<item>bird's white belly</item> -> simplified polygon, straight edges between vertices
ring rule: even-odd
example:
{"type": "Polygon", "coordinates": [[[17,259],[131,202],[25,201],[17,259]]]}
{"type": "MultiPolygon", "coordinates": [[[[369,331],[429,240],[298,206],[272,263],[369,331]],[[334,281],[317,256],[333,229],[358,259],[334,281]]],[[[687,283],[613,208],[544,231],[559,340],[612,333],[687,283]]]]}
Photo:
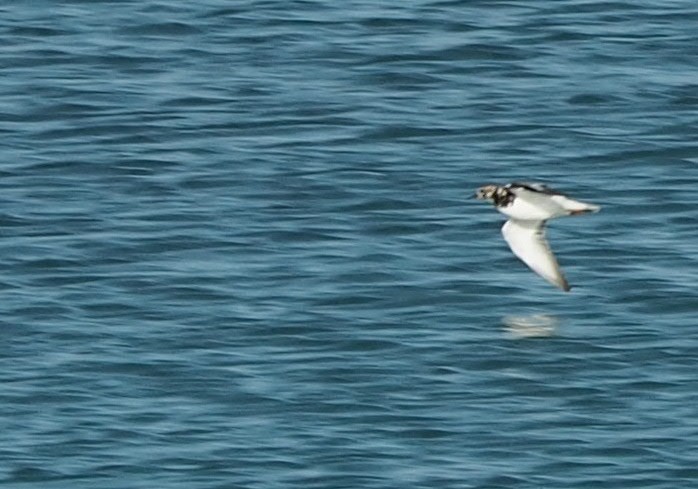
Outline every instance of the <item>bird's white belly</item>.
{"type": "Polygon", "coordinates": [[[546,220],[564,213],[564,209],[552,202],[549,202],[542,205],[542,202],[533,203],[518,196],[510,206],[496,208],[502,213],[515,219],[526,220],[546,220]]]}

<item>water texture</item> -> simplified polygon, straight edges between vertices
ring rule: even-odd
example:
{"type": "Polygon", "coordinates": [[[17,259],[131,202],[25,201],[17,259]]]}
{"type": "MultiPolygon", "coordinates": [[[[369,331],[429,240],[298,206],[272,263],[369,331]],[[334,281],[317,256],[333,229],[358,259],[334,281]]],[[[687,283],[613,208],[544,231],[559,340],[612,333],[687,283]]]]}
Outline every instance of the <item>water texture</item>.
{"type": "Polygon", "coordinates": [[[8,2],[0,7],[1,164],[0,169],[0,488],[348,488],[694,488],[698,479],[698,219],[696,212],[698,157],[698,6],[692,1],[502,1],[438,0],[321,2],[308,0],[98,1],[8,2]],[[551,222],[549,238],[573,288],[567,295],[550,286],[513,257],[499,234],[503,216],[471,196],[479,184],[537,180],[604,208],[599,214],[551,222]]]}

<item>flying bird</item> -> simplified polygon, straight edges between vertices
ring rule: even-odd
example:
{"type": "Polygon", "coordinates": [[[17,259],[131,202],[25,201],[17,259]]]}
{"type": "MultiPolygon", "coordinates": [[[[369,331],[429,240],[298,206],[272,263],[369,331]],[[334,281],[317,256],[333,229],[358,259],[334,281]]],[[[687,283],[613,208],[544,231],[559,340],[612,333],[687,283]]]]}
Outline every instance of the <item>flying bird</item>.
{"type": "Polygon", "coordinates": [[[601,207],[574,200],[540,183],[524,183],[514,182],[503,186],[493,185],[486,185],[479,188],[474,196],[478,199],[492,201],[496,209],[509,217],[502,229],[503,236],[514,254],[536,273],[552,284],[567,292],[570,287],[557,262],[545,238],[545,223],[550,219],[564,216],[585,214],[599,211],[601,207]]]}

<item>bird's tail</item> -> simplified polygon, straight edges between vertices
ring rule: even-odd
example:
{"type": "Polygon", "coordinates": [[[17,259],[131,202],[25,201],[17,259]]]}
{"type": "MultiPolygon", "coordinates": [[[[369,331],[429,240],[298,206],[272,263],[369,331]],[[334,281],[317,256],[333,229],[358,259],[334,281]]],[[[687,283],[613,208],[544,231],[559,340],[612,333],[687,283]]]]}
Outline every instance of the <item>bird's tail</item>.
{"type": "Polygon", "coordinates": [[[598,212],[601,208],[600,206],[596,205],[573,200],[568,198],[564,204],[564,208],[565,208],[569,215],[578,215],[582,214],[598,212]]]}

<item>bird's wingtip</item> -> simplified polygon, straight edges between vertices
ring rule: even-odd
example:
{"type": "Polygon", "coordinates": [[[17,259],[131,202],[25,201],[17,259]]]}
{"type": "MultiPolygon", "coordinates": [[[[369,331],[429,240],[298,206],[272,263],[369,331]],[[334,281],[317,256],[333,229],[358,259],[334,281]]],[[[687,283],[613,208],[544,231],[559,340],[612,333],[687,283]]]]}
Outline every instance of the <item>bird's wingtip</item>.
{"type": "Polygon", "coordinates": [[[570,284],[569,284],[564,276],[563,276],[558,279],[560,280],[556,282],[556,284],[562,291],[566,292],[570,292],[571,288],[570,284]]]}

